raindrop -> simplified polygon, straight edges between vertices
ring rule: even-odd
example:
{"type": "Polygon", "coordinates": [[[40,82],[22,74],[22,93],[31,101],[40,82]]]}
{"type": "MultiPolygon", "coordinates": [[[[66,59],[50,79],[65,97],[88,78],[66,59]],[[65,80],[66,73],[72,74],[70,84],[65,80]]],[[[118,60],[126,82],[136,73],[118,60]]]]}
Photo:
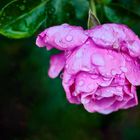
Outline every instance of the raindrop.
{"type": "Polygon", "coordinates": [[[116,75],[117,74],[115,70],[113,69],[112,68],[111,73],[112,75],[116,75]]]}
{"type": "Polygon", "coordinates": [[[77,59],[78,58],[81,58],[82,56],[82,51],[78,51],[76,54],[77,59]]]}
{"type": "Polygon", "coordinates": [[[80,81],[79,81],[78,85],[80,86],[84,85],[84,81],[82,80],[80,81]]]}
{"type": "Polygon", "coordinates": [[[73,91],[73,96],[77,96],[78,93],[74,92],[73,91]]]}
{"type": "Polygon", "coordinates": [[[98,75],[91,75],[92,80],[93,79],[96,79],[100,76],[98,75]]]}
{"type": "Polygon", "coordinates": [[[70,35],[69,34],[66,38],[66,40],[70,42],[71,40],[72,42],[73,37],[70,35]]]}
{"type": "Polygon", "coordinates": [[[122,66],[122,67],[119,68],[124,72],[127,72],[127,68],[122,66]]]}
{"type": "Polygon", "coordinates": [[[107,81],[111,79],[108,77],[103,77],[103,80],[107,81]]]}
{"type": "Polygon", "coordinates": [[[88,41],[84,44],[89,45],[91,43],[88,41]]]}
{"type": "Polygon", "coordinates": [[[93,54],[91,60],[92,58],[92,63],[96,65],[103,66],[105,63],[102,56],[98,54],[93,54]]]}
{"type": "Polygon", "coordinates": [[[87,66],[83,66],[82,70],[85,71],[89,71],[89,68],[87,66]]]}

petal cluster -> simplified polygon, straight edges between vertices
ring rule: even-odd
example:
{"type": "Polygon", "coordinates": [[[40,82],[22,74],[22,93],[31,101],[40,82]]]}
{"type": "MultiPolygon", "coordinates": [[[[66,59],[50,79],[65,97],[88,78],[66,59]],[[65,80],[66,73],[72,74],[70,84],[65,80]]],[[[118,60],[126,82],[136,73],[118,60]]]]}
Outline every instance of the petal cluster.
{"type": "Polygon", "coordinates": [[[62,84],[66,93],[66,97],[70,103],[78,104],[82,104],[87,111],[92,112],[98,112],[104,114],[108,114],[114,111],[121,109],[126,109],[134,106],[138,104],[136,92],[136,86],[140,86],[140,78],[138,78],[140,74],[140,41],[137,35],[131,30],[127,26],[119,24],[104,24],[96,27],[89,30],[83,30],[83,28],[77,26],[73,26],[67,24],[51,27],[47,29],[38,35],[36,43],[40,48],[46,46],[47,50],[55,48],[63,52],[59,54],[51,56],[49,72],[48,73],[51,78],[57,77],[62,70],[63,73],[62,84]]]}

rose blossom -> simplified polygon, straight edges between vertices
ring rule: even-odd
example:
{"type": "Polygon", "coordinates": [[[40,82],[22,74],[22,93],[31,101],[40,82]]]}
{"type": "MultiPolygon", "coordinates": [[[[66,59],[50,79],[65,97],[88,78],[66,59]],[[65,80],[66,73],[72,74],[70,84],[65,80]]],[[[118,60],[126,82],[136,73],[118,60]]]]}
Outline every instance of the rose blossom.
{"type": "Polygon", "coordinates": [[[62,82],[67,98],[70,103],[82,104],[87,111],[92,112],[98,112],[104,114],[108,114],[114,111],[121,109],[126,109],[134,106],[138,104],[136,92],[136,86],[140,85],[140,45],[140,41],[138,37],[129,28],[124,25],[118,24],[105,24],[97,26],[89,30],[84,30],[80,27],[75,26],[71,26],[67,24],[51,27],[40,33],[36,40],[36,44],[40,47],[45,47],[49,50],[53,48],[63,51],[59,54],[51,56],[49,72],[48,73],[51,78],[56,78],[63,69],[63,75],[62,82]]]}

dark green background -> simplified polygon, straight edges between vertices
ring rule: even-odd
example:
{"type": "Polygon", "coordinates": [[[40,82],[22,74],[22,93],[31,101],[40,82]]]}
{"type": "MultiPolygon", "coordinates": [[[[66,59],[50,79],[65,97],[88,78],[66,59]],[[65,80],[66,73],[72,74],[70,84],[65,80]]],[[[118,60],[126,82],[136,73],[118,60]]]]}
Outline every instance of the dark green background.
{"type": "MultiPolygon", "coordinates": [[[[73,105],[68,103],[66,99],[65,94],[62,87],[60,78],[52,79],[48,77],[47,72],[49,65],[49,57],[56,52],[55,50],[47,52],[45,48],[41,49],[36,46],[35,42],[37,34],[49,26],[60,24],[65,22],[71,24],[83,26],[86,30],[89,5],[87,0],[14,0],[16,1],[8,0],[0,0],[0,77],[0,140],[102,140],[106,139],[111,140],[140,140],[140,106],[135,107],[130,109],[116,112],[109,115],[102,115],[95,113],[89,113],[84,110],[82,106],[73,105]]],[[[131,28],[140,36],[140,0],[95,0],[97,15],[101,23],[114,22],[127,24],[131,28]]]]}

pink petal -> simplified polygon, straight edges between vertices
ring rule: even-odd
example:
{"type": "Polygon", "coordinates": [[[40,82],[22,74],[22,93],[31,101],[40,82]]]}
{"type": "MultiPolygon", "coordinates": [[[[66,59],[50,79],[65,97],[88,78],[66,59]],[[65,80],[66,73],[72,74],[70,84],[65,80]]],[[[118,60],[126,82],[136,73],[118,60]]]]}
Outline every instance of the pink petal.
{"type": "Polygon", "coordinates": [[[63,25],[59,25],[57,26],[51,27],[47,29],[40,34],[37,39],[36,44],[41,47],[44,46],[48,47],[50,46],[56,48],[60,50],[69,50],[81,45],[87,40],[88,36],[84,34],[84,29],[83,31],[82,27],[75,26],[71,26],[67,24],[61,24],[63,25]]]}
{"type": "Polygon", "coordinates": [[[140,73],[140,62],[138,62],[139,60],[134,59],[130,59],[128,60],[130,61],[126,60],[126,64],[127,72],[125,72],[125,75],[127,79],[128,79],[130,83],[137,86],[140,85],[140,77],[139,79],[140,73]]]}
{"type": "Polygon", "coordinates": [[[63,53],[62,53],[60,54],[59,54],[51,56],[50,61],[50,67],[48,73],[49,77],[54,78],[56,78],[64,67],[65,63],[65,57],[63,53]]]}
{"type": "Polygon", "coordinates": [[[127,26],[119,24],[104,24],[99,26],[98,26],[92,29],[87,31],[94,42],[96,44],[100,47],[102,48],[118,50],[127,51],[127,53],[133,57],[138,57],[140,54],[140,41],[137,35],[130,29],[127,26]]]}

